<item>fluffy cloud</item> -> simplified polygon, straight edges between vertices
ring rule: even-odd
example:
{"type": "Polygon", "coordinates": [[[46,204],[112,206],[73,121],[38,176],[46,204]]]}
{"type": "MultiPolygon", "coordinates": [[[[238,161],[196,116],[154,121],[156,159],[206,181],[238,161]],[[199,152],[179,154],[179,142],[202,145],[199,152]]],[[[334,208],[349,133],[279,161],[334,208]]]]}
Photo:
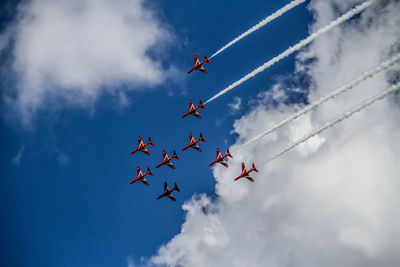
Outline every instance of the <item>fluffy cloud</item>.
{"type": "MultiPolygon", "coordinates": [[[[164,49],[171,39],[170,33],[153,12],[143,5],[142,0],[98,0],[94,1],[80,0],[59,1],[45,0],[31,0],[21,5],[16,21],[13,26],[13,60],[12,69],[18,76],[20,81],[13,96],[7,100],[22,112],[23,117],[28,121],[33,113],[44,104],[48,104],[48,99],[56,99],[72,104],[91,104],[101,93],[106,92],[124,99],[124,90],[154,86],[166,79],[161,67],[161,63],[152,56],[156,52],[164,49]]],[[[0,39],[0,48],[6,44],[6,35],[0,39]]]]}
{"type": "MultiPolygon", "coordinates": [[[[229,160],[230,168],[218,166],[213,169],[218,199],[214,201],[204,195],[194,197],[182,207],[188,212],[181,232],[160,248],[157,254],[150,259],[149,265],[188,266],[344,266],[400,266],[400,242],[398,238],[400,231],[400,182],[400,122],[398,108],[393,100],[394,95],[370,107],[267,165],[262,165],[265,160],[311,129],[319,126],[378,91],[389,88],[388,72],[368,80],[352,91],[325,104],[316,111],[300,119],[289,127],[284,127],[276,133],[267,136],[229,160]],[[260,173],[253,176],[257,180],[254,184],[244,180],[235,182],[231,181],[240,171],[240,161],[256,163],[260,173]]],[[[376,5],[368,9],[359,17],[323,36],[298,55],[297,71],[310,76],[313,81],[307,98],[312,101],[346,83],[366,70],[375,66],[399,50],[400,22],[400,3],[396,1],[381,1],[376,5]]],[[[236,122],[233,127],[239,137],[232,150],[297,110],[297,105],[268,106],[262,98],[259,106],[236,122]]],[[[361,1],[315,0],[310,3],[310,9],[315,16],[314,29],[324,25],[361,1]]]]}

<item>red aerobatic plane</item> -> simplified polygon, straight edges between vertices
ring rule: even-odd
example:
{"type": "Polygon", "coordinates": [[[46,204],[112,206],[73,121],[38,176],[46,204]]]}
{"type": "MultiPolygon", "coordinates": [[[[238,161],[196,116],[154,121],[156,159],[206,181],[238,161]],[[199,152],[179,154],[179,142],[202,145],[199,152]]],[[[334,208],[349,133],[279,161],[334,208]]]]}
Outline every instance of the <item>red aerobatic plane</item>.
{"type": "Polygon", "coordinates": [[[140,181],[147,185],[149,185],[149,184],[146,178],[144,177],[148,175],[154,176],[152,172],[151,173],[150,168],[147,168],[147,172],[143,174],[139,166],[137,168],[137,177],[129,183],[132,184],[136,182],[136,181],[140,181]]]}
{"type": "Polygon", "coordinates": [[[180,192],[180,190],[175,182],[174,188],[170,190],[169,188],[168,190],[168,187],[167,182],[164,182],[164,191],[161,195],[156,198],[157,200],[163,197],[167,197],[172,200],[175,201],[176,201],[175,197],[172,194],[172,192],[176,190],[176,191],[180,192]]]}
{"type": "Polygon", "coordinates": [[[189,111],[183,115],[182,114],[182,118],[183,118],[191,114],[192,115],[193,115],[198,118],[201,119],[201,117],[197,111],[200,108],[205,109],[205,108],[201,100],[200,101],[199,105],[196,107],[194,107],[192,100],[189,100],[189,111]]]}
{"type": "Polygon", "coordinates": [[[138,140],[138,147],[130,153],[131,155],[137,152],[137,151],[141,151],[147,155],[150,155],[149,151],[147,150],[146,146],[150,145],[154,146],[154,144],[151,139],[150,136],[148,142],[144,144],[141,137],[139,135],[138,140]]]}
{"type": "Polygon", "coordinates": [[[198,59],[197,55],[194,55],[194,63],[195,63],[194,67],[187,72],[189,75],[192,71],[197,70],[198,70],[206,74],[207,72],[202,65],[207,62],[207,63],[211,64],[211,63],[205,54],[204,59],[201,63],[198,59]]]}
{"type": "Polygon", "coordinates": [[[195,149],[200,152],[202,151],[198,144],[199,141],[207,142],[206,141],[203,137],[201,133],[200,132],[200,136],[196,141],[194,138],[192,133],[190,131],[189,136],[190,141],[189,144],[182,149],[182,151],[183,151],[189,148],[190,147],[194,148],[195,149]]]}
{"type": "Polygon", "coordinates": [[[252,182],[254,182],[254,179],[253,178],[249,176],[249,173],[253,171],[258,172],[258,171],[255,166],[253,162],[252,167],[251,169],[247,171],[245,167],[245,163],[243,161],[242,163],[242,171],[241,175],[234,179],[235,181],[239,179],[244,177],[245,178],[246,178],[252,182]]]}
{"type": "Polygon", "coordinates": [[[226,167],[228,167],[228,165],[224,160],[224,158],[228,157],[228,156],[232,158],[234,157],[230,154],[229,149],[228,149],[226,154],[222,156],[219,148],[217,148],[216,152],[217,156],[216,160],[215,160],[208,165],[211,166],[215,164],[215,163],[219,163],[226,167]]]}
{"type": "Polygon", "coordinates": [[[170,157],[169,158],[165,150],[163,150],[163,161],[155,167],[158,168],[163,165],[166,165],[172,168],[173,169],[175,169],[175,167],[172,163],[171,160],[175,158],[179,160],[179,158],[176,153],[177,152],[173,151],[173,155],[170,157]]]}

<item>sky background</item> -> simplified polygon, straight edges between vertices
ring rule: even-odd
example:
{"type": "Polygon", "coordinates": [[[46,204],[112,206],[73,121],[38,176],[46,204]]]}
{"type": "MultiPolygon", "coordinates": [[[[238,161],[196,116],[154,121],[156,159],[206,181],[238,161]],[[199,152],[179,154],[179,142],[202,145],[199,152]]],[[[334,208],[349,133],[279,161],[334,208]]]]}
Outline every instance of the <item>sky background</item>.
{"type": "MultiPolygon", "coordinates": [[[[231,133],[233,120],[250,108],[246,104],[238,111],[231,110],[227,104],[234,102],[234,97],[241,97],[244,103],[253,98],[271,82],[275,76],[293,70],[293,59],[286,60],[272,71],[263,74],[248,83],[245,90],[238,90],[207,106],[201,121],[191,117],[181,119],[181,115],[187,111],[189,97],[197,104],[200,99],[205,100],[240,76],[248,72],[297,40],[306,36],[311,17],[304,5],[297,8],[288,15],[257,32],[212,60],[212,64],[206,67],[210,74],[194,73],[187,75],[186,71],[193,66],[193,54],[211,54],[239,34],[282,6],[282,1],[255,1],[247,5],[241,1],[232,1],[229,5],[207,1],[175,1],[169,2],[148,3],[162,25],[170,29],[175,38],[166,50],[161,52],[162,64],[167,68],[174,66],[178,70],[172,79],[166,79],[159,85],[149,88],[140,88],[127,94],[130,104],[126,106],[107,96],[100,96],[97,102],[88,108],[73,107],[61,110],[41,110],[27,130],[13,119],[1,120],[2,174],[2,215],[8,219],[1,222],[2,240],[1,258],[5,265],[38,266],[126,266],[126,258],[130,255],[148,257],[155,253],[159,246],[178,233],[185,216],[181,204],[195,193],[214,194],[214,182],[211,170],[208,165],[215,157],[216,146],[224,150],[236,137],[231,133]],[[183,192],[175,194],[177,202],[173,203],[164,199],[156,202],[155,197],[162,192],[164,180],[171,184],[176,181],[183,192]],[[136,176],[136,166],[150,167],[156,176],[149,178],[150,187],[140,184],[128,185],[132,178],[136,176]],[[139,153],[130,157],[128,153],[136,147],[138,134],[145,139],[151,136],[156,146],[150,148],[151,157],[139,153]],[[176,171],[165,167],[154,168],[161,160],[163,148],[170,154],[174,148],[182,159],[176,163],[176,171]],[[197,137],[202,132],[207,142],[201,145],[203,152],[188,150],[182,153],[181,148],[187,144],[190,130],[197,137]],[[12,161],[20,151],[21,155],[17,165],[12,161]]],[[[15,1],[2,1],[1,5],[9,8],[1,11],[1,29],[5,28],[16,18],[15,1]]],[[[3,81],[2,88],[13,86],[3,81]]]]}
{"type": "MultiPolygon", "coordinates": [[[[214,159],[217,146],[224,151],[232,145],[260,133],[266,126],[290,114],[294,108],[336,88],[387,58],[388,46],[395,52],[397,20],[387,26],[380,20],[373,29],[365,27],[368,16],[374,18],[374,12],[384,12],[377,7],[367,15],[350,22],[344,30],[338,30],[298,55],[293,55],[206,106],[201,121],[193,117],[181,118],[188,108],[188,100],[205,100],[308,35],[311,29],[319,28],[361,1],[318,3],[300,5],[212,59],[205,67],[208,71],[207,76],[197,71],[187,76],[186,71],[192,67],[194,52],[200,57],[212,54],[232,39],[284,5],[287,1],[196,1],[100,1],[93,5],[83,0],[76,0],[66,3],[41,0],[25,1],[0,0],[0,17],[1,89],[2,93],[0,129],[1,137],[0,222],[0,264],[6,266],[128,266],[160,264],[194,266],[187,258],[198,259],[197,266],[210,266],[204,258],[214,257],[201,249],[207,242],[192,251],[180,238],[191,238],[190,233],[201,233],[201,225],[214,225],[205,210],[215,208],[216,218],[223,217],[236,221],[229,211],[246,209],[258,201],[259,191],[255,192],[251,202],[241,201],[246,194],[253,194],[245,183],[243,189],[233,188],[225,181],[239,171],[240,159],[249,163],[268,156],[270,138],[236,157],[228,171],[218,167],[213,170],[207,164],[214,159]],[[333,44],[366,29],[372,32],[368,35],[372,48],[354,46],[362,35],[358,35],[337,49],[333,44]],[[162,192],[164,181],[178,184],[182,192],[175,192],[176,203],[166,199],[154,200],[162,192]],[[139,134],[145,141],[150,136],[156,145],[149,149],[151,157],[138,153],[129,157],[129,152],[136,148],[139,134]],[[192,150],[180,151],[188,142],[189,131],[196,137],[201,133],[208,142],[200,144],[204,152],[192,150]],[[155,176],[149,178],[149,187],[141,183],[128,184],[136,175],[137,165],[143,169],[150,167],[155,176]],[[166,167],[154,168],[162,159],[163,148],[170,154],[176,150],[180,160],[174,161],[176,171],[166,167]],[[365,52],[375,55],[362,64],[360,59],[365,52]],[[349,61],[343,60],[358,50],[357,55],[349,61]],[[187,236],[180,234],[186,224],[187,236]],[[321,65],[310,64],[318,58],[321,65]]],[[[302,163],[322,165],[316,159],[329,161],[331,146],[322,146],[329,137],[323,136],[291,158],[282,158],[280,165],[271,167],[268,176],[286,181],[287,185],[257,182],[268,174],[256,177],[255,190],[297,188],[296,198],[307,194],[322,197],[323,185],[302,191],[290,179],[299,167],[302,163]]],[[[339,254],[323,254],[327,258],[311,261],[310,267],[341,254],[347,259],[340,266],[387,263],[379,266],[396,266],[397,260],[394,253],[381,254],[366,246],[371,255],[362,257],[364,246],[351,240],[370,240],[356,231],[338,237],[351,248],[332,249],[339,254]]],[[[297,123],[299,129],[291,131],[292,137],[273,138],[281,145],[354,103],[337,101],[322,112],[306,118],[306,126],[297,123]]],[[[371,123],[387,118],[386,129],[376,133],[389,134],[397,141],[399,129],[393,122],[399,117],[385,117],[391,104],[385,102],[371,123]]],[[[278,205],[286,216],[275,211],[259,219],[278,218],[292,220],[292,207],[278,205]]],[[[394,200],[378,198],[394,217],[382,216],[384,222],[399,220],[398,208],[390,209],[394,200]]],[[[384,233],[370,242],[397,247],[388,236],[400,230],[391,225],[392,232],[384,233]]],[[[361,97],[385,88],[385,76],[381,75],[361,97]]],[[[394,188],[391,177],[398,175],[398,168],[387,171],[388,181],[382,188],[394,188]]],[[[397,146],[387,153],[388,163],[396,165],[397,146]]],[[[305,246],[304,253],[294,248],[291,259],[297,259],[297,253],[304,255],[316,248],[305,246]]],[[[278,266],[294,266],[287,262],[254,257],[270,264],[278,262],[278,266]]],[[[391,16],[398,16],[398,4],[383,0],[387,6],[393,5],[391,16]]],[[[229,262],[230,266],[261,266],[256,262],[248,263],[229,262]]],[[[365,162],[378,160],[373,158],[354,164],[356,170],[365,168],[365,162]]],[[[307,211],[315,197],[298,204],[307,211]]],[[[359,176],[343,167],[342,177],[359,176]]],[[[352,131],[344,127],[341,132],[349,141],[352,131]]],[[[317,230],[329,216],[312,223],[317,230]]],[[[328,173],[331,168],[320,168],[311,173],[328,173]]],[[[328,191],[334,195],[342,189],[342,184],[328,191]]],[[[348,148],[362,146],[340,140],[348,148]]],[[[220,244],[236,242],[219,240],[215,233],[216,242],[220,244]]],[[[369,192],[358,199],[365,204],[369,192]]],[[[292,244],[312,241],[300,238],[292,244]]],[[[352,159],[351,151],[340,152],[352,159]]],[[[369,129],[359,117],[359,125],[369,129]]],[[[304,177],[312,179],[313,175],[304,172],[304,177]]],[[[347,208],[340,216],[352,213],[347,208]]],[[[361,213],[354,225],[364,218],[361,213]]],[[[221,248],[225,252],[233,252],[227,247],[221,248]]],[[[375,146],[389,147],[386,142],[375,146]]],[[[261,231],[259,236],[271,236],[261,231]]],[[[224,228],[222,218],[218,226],[224,228]]]]}

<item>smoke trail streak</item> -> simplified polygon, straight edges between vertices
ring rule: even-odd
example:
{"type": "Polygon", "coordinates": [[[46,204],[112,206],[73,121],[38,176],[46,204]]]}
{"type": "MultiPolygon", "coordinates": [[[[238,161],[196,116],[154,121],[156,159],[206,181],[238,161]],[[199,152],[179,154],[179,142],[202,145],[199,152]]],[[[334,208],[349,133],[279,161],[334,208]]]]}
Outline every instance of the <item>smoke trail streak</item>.
{"type": "Polygon", "coordinates": [[[294,120],[316,108],[322,104],[335,97],[352,89],[362,82],[372,77],[376,74],[382,71],[387,69],[393,65],[400,60],[400,53],[390,59],[382,63],[378,66],[364,73],[346,85],[341,87],[340,88],[321,98],[300,110],[286,119],[277,124],[259,135],[251,139],[236,149],[231,152],[234,153],[239,151],[248,145],[256,141],[273,132],[294,120]]]}
{"type": "Polygon", "coordinates": [[[226,45],[220,49],[210,57],[210,59],[214,57],[226,49],[245,37],[256,31],[270,22],[276,19],[281,16],[288,11],[292,9],[298,5],[306,1],[307,0],[294,0],[285,6],[274,13],[267,17],[251,28],[237,37],[226,45]]]}
{"type": "Polygon", "coordinates": [[[239,80],[230,85],[205,102],[204,105],[214,100],[220,96],[224,94],[263,71],[270,67],[276,63],[302,48],[310,43],[318,37],[323,34],[330,30],[336,26],[348,20],[354,16],[358,14],[375,2],[377,0],[369,0],[355,7],[337,19],[333,21],[328,25],[314,33],[309,36],[308,38],[304,39],[294,46],[289,48],[285,51],[264,64],[245,76],[239,80]]]}
{"type": "Polygon", "coordinates": [[[396,83],[398,84],[392,86],[388,89],[378,94],[374,95],[363,102],[350,111],[348,111],[339,116],[335,119],[327,123],[321,127],[300,139],[291,144],[280,152],[271,158],[264,163],[266,164],[291,150],[297,146],[305,142],[311,138],[332,127],[338,123],[350,117],[356,113],[371,105],[377,101],[383,99],[389,94],[393,93],[398,90],[400,90],[400,83],[396,83]]]}

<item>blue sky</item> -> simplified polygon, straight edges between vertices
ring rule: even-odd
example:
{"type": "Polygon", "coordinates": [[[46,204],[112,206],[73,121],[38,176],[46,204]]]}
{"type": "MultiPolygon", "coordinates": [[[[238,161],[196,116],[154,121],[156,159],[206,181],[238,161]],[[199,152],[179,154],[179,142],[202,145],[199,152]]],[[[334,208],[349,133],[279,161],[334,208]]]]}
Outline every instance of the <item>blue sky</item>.
{"type": "MultiPolygon", "coordinates": [[[[185,215],[181,207],[184,201],[199,193],[214,195],[215,180],[208,165],[215,157],[216,146],[224,150],[235,141],[236,136],[231,133],[233,122],[252,108],[251,100],[256,98],[257,94],[270,88],[277,78],[294,71],[294,56],[290,57],[207,106],[202,121],[192,117],[181,119],[180,115],[187,111],[187,102],[190,97],[197,104],[200,99],[205,100],[307,35],[312,18],[305,5],[301,5],[214,58],[211,65],[207,65],[208,74],[194,73],[186,76],[186,70],[192,67],[193,53],[210,55],[229,41],[288,2],[287,1],[216,1],[165,1],[147,4],[155,11],[162,23],[168,26],[174,38],[168,49],[162,51],[163,64],[168,68],[173,66],[180,71],[173,79],[167,79],[157,86],[127,93],[130,104],[125,107],[107,95],[101,95],[92,108],[69,107],[53,110],[45,108],[38,111],[29,130],[11,116],[4,116],[0,122],[1,146],[0,212],[3,218],[0,223],[0,261],[3,266],[125,266],[129,255],[136,261],[155,254],[158,248],[179,232],[185,215]],[[162,185],[165,180],[170,184],[177,182],[183,192],[175,194],[177,203],[164,199],[156,201],[155,197],[162,192],[162,185]],[[156,176],[149,178],[150,187],[140,184],[129,185],[138,165],[143,169],[149,166],[156,176]],[[129,152],[136,147],[138,134],[145,139],[151,136],[156,146],[150,148],[151,157],[140,153],[129,157],[129,152]],[[163,148],[170,154],[175,149],[182,160],[176,161],[176,171],[165,167],[154,169],[155,165],[160,162],[163,148]],[[202,154],[194,150],[180,151],[187,143],[190,130],[197,137],[201,132],[207,141],[201,144],[202,154]],[[240,96],[243,104],[239,111],[232,112],[228,105],[240,96]],[[21,159],[12,161],[21,150],[21,159]]],[[[17,13],[14,8],[0,9],[0,27],[2,31],[16,19],[17,13]]],[[[5,91],[14,86],[3,72],[0,87],[5,91]]],[[[15,6],[17,1],[0,1],[1,6],[15,6]]],[[[6,115],[8,107],[3,103],[1,110],[6,115]]],[[[301,97],[295,96],[291,101],[304,101],[301,97]]]]}

